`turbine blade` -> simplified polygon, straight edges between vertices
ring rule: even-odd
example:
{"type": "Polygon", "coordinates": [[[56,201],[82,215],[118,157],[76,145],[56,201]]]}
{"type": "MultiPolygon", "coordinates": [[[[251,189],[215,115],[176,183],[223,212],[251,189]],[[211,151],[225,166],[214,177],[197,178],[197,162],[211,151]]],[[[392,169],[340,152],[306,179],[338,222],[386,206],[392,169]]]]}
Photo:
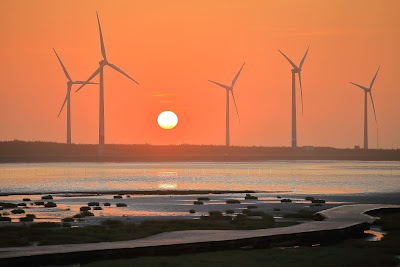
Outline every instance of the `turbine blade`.
{"type": "Polygon", "coordinates": [[[243,64],[239,71],[233,80],[232,83],[231,87],[233,88],[242,70],[245,64],[244,62],[243,64]]]}
{"type": "Polygon", "coordinates": [[[308,47],[305,54],[302,59],[300,63],[299,68],[302,69],[302,67],[304,63],[304,62],[309,50],[309,45],[308,47]]]}
{"type": "Polygon", "coordinates": [[[101,51],[102,54],[104,59],[106,60],[106,53],[103,39],[102,30],[101,28],[99,16],[97,10],[96,12],[98,23],[100,37],[101,51]]]}
{"type": "Polygon", "coordinates": [[[304,112],[303,103],[302,87],[301,73],[301,72],[302,71],[298,72],[299,81],[300,85],[301,98],[302,112],[302,116],[304,112]]]}
{"type": "Polygon", "coordinates": [[[211,82],[225,89],[230,90],[231,90],[231,87],[230,87],[226,85],[224,85],[220,83],[210,80],[208,81],[211,82]]]}
{"type": "Polygon", "coordinates": [[[370,90],[369,89],[365,87],[355,83],[351,82],[350,83],[366,91],[370,90]]]}
{"type": "Polygon", "coordinates": [[[101,65],[86,81],[75,91],[77,92],[83,87],[87,84],[99,73],[101,68],[103,67],[101,65]]]}
{"type": "Polygon", "coordinates": [[[375,118],[376,123],[377,123],[377,119],[376,112],[373,99],[371,91],[369,92],[372,104],[374,112],[375,118]]]}
{"type": "Polygon", "coordinates": [[[53,47],[53,50],[55,53],[61,65],[65,75],[70,82],[71,80],[71,78],[68,73],[65,67],[57,53],[55,49],[53,47]]]}
{"type": "Polygon", "coordinates": [[[299,68],[295,65],[297,64],[292,63],[294,62],[290,60],[282,51],[278,50],[283,56],[287,59],[294,69],[298,69],[299,68]]]}
{"type": "Polygon", "coordinates": [[[371,90],[376,78],[380,68],[380,67],[379,65],[376,73],[372,81],[371,82],[369,90],[370,89],[371,90]]]}
{"type": "Polygon", "coordinates": [[[139,83],[132,78],[127,74],[124,72],[119,68],[113,64],[109,63],[107,64],[112,68],[125,76],[134,82],[139,85],[139,83]]]}
{"type": "Polygon", "coordinates": [[[90,82],[80,81],[73,81],[73,84],[99,84],[95,82],[90,82]]]}
{"type": "Polygon", "coordinates": [[[57,117],[59,117],[65,105],[67,100],[68,100],[68,92],[65,98],[61,108],[57,117]]]}
{"type": "Polygon", "coordinates": [[[240,119],[238,110],[237,105],[235,99],[233,90],[231,90],[231,92],[233,99],[236,110],[236,111],[239,121],[240,124],[240,119]]]}

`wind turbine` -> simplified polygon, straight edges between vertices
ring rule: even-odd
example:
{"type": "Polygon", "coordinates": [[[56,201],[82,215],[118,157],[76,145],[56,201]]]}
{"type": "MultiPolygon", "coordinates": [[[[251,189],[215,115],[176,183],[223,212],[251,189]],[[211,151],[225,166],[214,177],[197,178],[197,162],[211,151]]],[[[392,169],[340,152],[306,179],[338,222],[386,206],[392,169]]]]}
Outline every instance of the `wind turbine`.
{"type": "Polygon", "coordinates": [[[292,148],[296,148],[297,147],[297,143],[296,114],[296,91],[295,89],[296,85],[295,76],[297,72],[299,80],[301,96],[302,112],[303,115],[303,105],[302,86],[301,73],[303,65],[309,49],[309,47],[308,47],[299,65],[300,66],[295,65],[292,60],[285,55],[282,51],[278,50],[288,61],[292,66],[293,67],[292,72],[292,148]]]}
{"type": "MultiPolygon", "coordinates": [[[[99,144],[104,146],[105,140],[104,117],[104,77],[103,70],[106,65],[125,76],[134,82],[139,85],[140,84],[136,81],[126,73],[116,66],[108,61],[107,58],[103,38],[99,17],[97,12],[96,12],[99,30],[100,39],[101,51],[103,58],[99,63],[99,68],[95,70],[93,74],[86,80],[86,83],[90,82],[98,73],[100,76],[99,86],[100,88],[100,93],[99,116],[99,144]]],[[[75,91],[78,92],[86,84],[83,84],[75,91]]]]}
{"type": "Polygon", "coordinates": [[[209,81],[225,89],[226,89],[226,146],[229,147],[230,145],[230,137],[229,118],[229,91],[232,95],[232,96],[236,110],[239,121],[240,123],[240,119],[236,103],[233,90],[236,82],[245,64],[246,63],[244,63],[234,78],[230,86],[225,85],[214,81],[210,80],[209,81]]]}
{"type": "Polygon", "coordinates": [[[374,103],[371,91],[376,78],[380,68],[380,66],[379,65],[376,73],[370,84],[369,88],[365,87],[355,83],[351,82],[350,83],[364,90],[364,149],[367,150],[368,148],[368,130],[367,111],[367,97],[368,93],[369,93],[373,108],[375,117],[376,124],[377,123],[377,119],[376,114],[374,103]]]}
{"type": "Polygon", "coordinates": [[[67,84],[67,92],[63,103],[59,113],[58,116],[59,117],[66,103],[67,103],[67,144],[71,144],[71,111],[70,113],[71,107],[70,92],[73,84],[83,84],[81,85],[87,84],[94,84],[96,83],[89,82],[85,83],[84,81],[73,81],[70,76],[60,58],[57,53],[55,49],[53,48],[54,51],[56,55],[66,77],[68,79],[67,84]]]}

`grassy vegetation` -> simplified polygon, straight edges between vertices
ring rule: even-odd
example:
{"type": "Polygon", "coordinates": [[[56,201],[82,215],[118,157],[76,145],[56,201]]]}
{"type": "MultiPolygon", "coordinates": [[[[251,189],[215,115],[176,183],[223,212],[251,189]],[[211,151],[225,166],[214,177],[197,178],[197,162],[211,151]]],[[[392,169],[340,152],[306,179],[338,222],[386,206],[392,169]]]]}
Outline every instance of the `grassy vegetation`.
{"type": "Polygon", "coordinates": [[[83,211],[87,211],[91,210],[91,207],[85,206],[84,206],[80,207],[80,209],[81,213],[83,211]]]}
{"type": "Polygon", "coordinates": [[[44,207],[49,208],[57,207],[57,204],[53,202],[46,202],[48,203],[44,204],[44,207]]]}
{"type": "Polygon", "coordinates": [[[258,197],[256,196],[254,196],[250,194],[246,194],[245,199],[248,200],[258,200],[258,197]]]}
{"type": "Polygon", "coordinates": [[[26,212],[22,209],[15,209],[10,212],[13,214],[22,214],[26,212]]]}
{"type": "Polygon", "coordinates": [[[4,209],[12,209],[17,207],[17,205],[13,203],[1,202],[0,203],[0,207],[2,207],[4,209]]]}
{"type": "Polygon", "coordinates": [[[325,200],[319,199],[313,199],[311,202],[313,203],[322,204],[326,202],[325,200]]]}
{"type": "Polygon", "coordinates": [[[277,248],[267,249],[241,250],[219,251],[215,252],[197,253],[182,255],[141,257],[132,259],[128,259],[96,262],[81,265],[87,267],[100,267],[111,266],[115,267],[128,266],[161,266],[170,267],[174,266],[187,267],[197,267],[201,266],[214,267],[266,266],[275,267],[281,266],[290,267],[307,266],[330,267],[344,266],[353,267],[370,267],[375,266],[386,267],[399,265],[399,259],[394,258],[394,255],[400,255],[400,246],[398,245],[400,241],[400,213],[394,214],[386,214],[382,215],[381,223],[383,228],[390,231],[380,242],[370,242],[357,239],[350,239],[333,246],[305,247],[281,249],[277,248]]]}
{"type": "Polygon", "coordinates": [[[64,218],[60,221],[65,222],[74,222],[74,219],[71,217],[67,217],[65,218],[64,218]]]}
{"type": "Polygon", "coordinates": [[[234,199],[228,199],[227,201],[226,199],[226,204],[239,204],[242,203],[238,200],[234,199]]]}
{"type": "Polygon", "coordinates": [[[286,218],[294,218],[309,219],[313,219],[313,216],[315,212],[311,210],[302,209],[300,210],[295,212],[287,213],[283,214],[283,217],[286,218]]]}
{"type": "MultiPolygon", "coordinates": [[[[249,230],[276,227],[280,227],[292,225],[297,223],[276,223],[271,215],[263,214],[261,218],[257,219],[252,219],[245,215],[241,214],[232,218],[224,215],[219,211],[210,212],[210,216],[202,216],[200,220],[173,220],[147,221],[137,224],[124,224],[118,220],[105,220],[99,225],[88,226],[76,228],[65,228],[59,223],[33,223],[30,227],[22,226],[8,226],[0,227],[0,247],[15,246],[26,246],[36,241],[39,245],[62,244],[87,243],[92,242],[106,242],[128,240],[142,238],[164,232],[186,230],[249,230]],[[45,228],[52,228],[51,230],[45,228]]],[[[62,220],[66,223],[72,222],[70,218],[62,220]]]]}
{"type": "Polygon", "coordinates": [[[11,218],[10,217],[6,217],[0,216],[0,222],[3,222],[1,221],[6,222],[11,222],[11,218]]]}
{"type": "Polygon", "coordinates": [[[300,247],[302,248],[282,249],[267,249],[245,250],[222,251],[171,256],[145,257],[130,259],[97,262],[81,265],[87,267],[106,267],[111,266],[115,267],[138,266],[154,267],[156,266],[173,267],[177,266],[182,267],[242,267],[246,266],[291,267],[308,266],[329,267],[346,266],[350,267],[396,266],[396,261],[392,256],[383,254],[376,255],[373,251],[351,247],[335,248],[337,247],[300,247]]]}

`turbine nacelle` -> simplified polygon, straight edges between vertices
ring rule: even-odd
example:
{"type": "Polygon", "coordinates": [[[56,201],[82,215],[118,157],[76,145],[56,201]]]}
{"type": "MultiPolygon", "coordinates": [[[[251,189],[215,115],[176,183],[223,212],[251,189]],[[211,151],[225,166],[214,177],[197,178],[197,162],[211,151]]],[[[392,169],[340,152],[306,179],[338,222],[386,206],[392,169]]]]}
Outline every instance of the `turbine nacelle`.
{"type": "Polygon", "coordinates": [[[234,103],[236,111],[239,121],[240,123],[240,119],[238,109],[237,107],[235,98],[233,90],[237,80],[245,64],[244,62],[243,64],[238,72],[232,81],[231,85],[230,86],[226,85],[210,80],[209,81],[227,90],[228,94],[231,93],[234,103]]]}
{"type": "Polygon", "coordinates": [[[353,82],[349,82],[352,84],[360,88],[366,92],[364,93],[369,93],[373,109],[376,123],[377,121],[376,112],[374,104],[374,102],[372,94],[372,88],[378,73],[380,68],[380,66],[379,65],[375,75],[372,80],[369,87],[367,87],[357,84],[353,82]]]}
{"type": "Polygon", "coordinates": [[[298,68],[294,69],[294,68],[290,71],[293,71],[291,72],[296,74],[301,72],[301,69],[298,68]]]}
{"type": "Polygon", "coordinates": [[[298,66],[287,56],[281,51],[278,48],[278,50],[287,60],[291,65],[292,67],[292,73],[293,75],[298,74],[299,81],[300,85],[301,101],[302,107],[302,114],[303,112],[303,103],[302,88],[302,84],[301,73],[302,67],[304,63],[309,50],[309,46],[300,62],[299,66],[298,66]]]}

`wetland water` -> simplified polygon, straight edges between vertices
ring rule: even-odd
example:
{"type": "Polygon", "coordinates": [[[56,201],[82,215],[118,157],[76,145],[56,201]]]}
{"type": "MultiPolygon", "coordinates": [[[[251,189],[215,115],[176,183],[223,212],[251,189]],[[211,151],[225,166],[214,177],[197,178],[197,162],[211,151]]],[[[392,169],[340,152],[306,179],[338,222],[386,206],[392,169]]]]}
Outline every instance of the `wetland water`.
{"type": "Polygon", "coordinates": [[[15,193],[45,192],[107,191],[130,190],[245,190],[268,191],[287,191],[308,194],[342,194],[365,193],[393,193],[400,192],[400,162],[346,161],[267,161],[269,162],[237,163],[196,162],[192,163],[51,163],[28,163],[0,164],[0,194],[15,193]]]}

